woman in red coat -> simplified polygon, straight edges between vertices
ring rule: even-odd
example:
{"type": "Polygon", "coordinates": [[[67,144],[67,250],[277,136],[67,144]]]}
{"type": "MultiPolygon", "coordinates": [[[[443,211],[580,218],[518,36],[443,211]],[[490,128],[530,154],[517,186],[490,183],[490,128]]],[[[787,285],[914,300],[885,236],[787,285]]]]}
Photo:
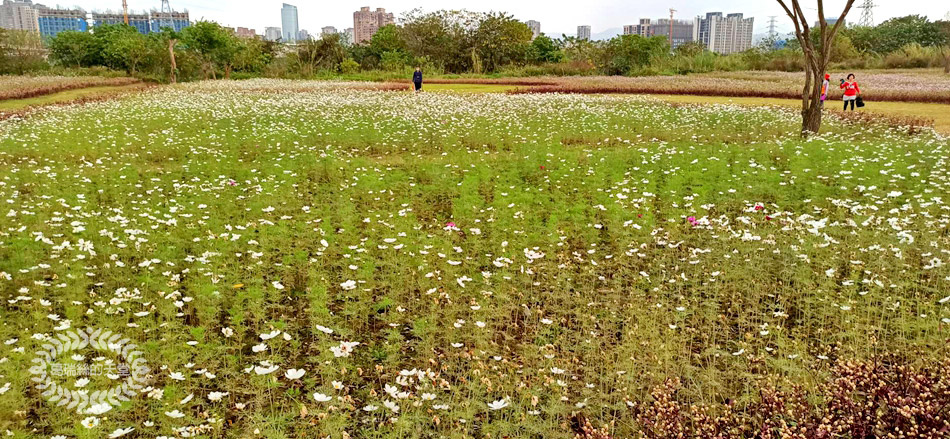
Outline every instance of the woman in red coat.
{"type": "Polygon", "coordinates": [[[855,107],[855,102],[860,94],[860,89],[857,82],[855,80],[855,74],[849,74],[846,81],[842,79],[840,87],[844,92],[844,111],[847,111],[849,102],[851,107],[851,111],[854,111],[855,107]]]}

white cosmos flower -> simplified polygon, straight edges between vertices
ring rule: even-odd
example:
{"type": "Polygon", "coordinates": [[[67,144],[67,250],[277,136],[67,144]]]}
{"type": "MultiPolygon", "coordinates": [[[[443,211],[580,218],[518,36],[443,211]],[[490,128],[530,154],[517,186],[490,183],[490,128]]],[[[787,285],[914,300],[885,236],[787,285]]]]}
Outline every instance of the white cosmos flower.
{"type": "Polygon", "coordinates": [[[341,288],[346,291],[355,289],[357,287],[357,283],[355,281],[351,280],[347,280],[347,281],[340,284],[341,288]]]}
{"type": "Polygon", "coordinates": [[[110,404],[106,403],[101,403],[97,404],[93,404],[88,408],[84,411],[88,414],[95,415],[99,415],[104,414],[108,412],[113,408],[110,404]]]}
{"type": "Polygon", "coordinates": [[[282,284],[278,281],[273,281],[272,284],[273,287],[278,290],[282,290],[285,288],[283,284],[282,284]]]}
{"type": "Polygon", "coordinates": [[[254,372],[258,375],[266,375],[274,372],[280,368],[276,365],[264,366],[266,365],[259,365],[254,367],[254,372]]]}
{"type": "Polygon", "coordinates": [[[301,378],[306,372],[305,370],[299,369],[288,369],[285,373],[285,377],[291,380],[295,380],[301,378]]]}
{"type": "Polygon", "coordinates": [[[397,403],[394,402],[389,400],[383,401],[383,405],[393,413],[398,413],[400,409],[397,403]]]}
{"type": "Polygon", "coordinates": [[[184,381],[185,377],[182,373],[178,372],[174,372],[170,374],[170,378],[173,380],[180,381],[184,381]]]}
{"type": "Polygon", "coordinates": [[[115,439],[125,435],[133,431],[135,429],[132,427],[129,427],[125,428],[120,428],[113,431],[108,437],[111,439],[115,439]]]}
{"type": "Polygon", "coordinates": [[[81,423],[85,428],[90,429],[97,427],[100,423],[99,417],[91,416],[82,420],[81,423]]]}
{"type": "Polygon", "coordinates": [[[266,341],[274,338],[281,334],[281,330],[275,330],[269,333],[260,334],[259,336],[261,340],[266,341]]]}
{"type": "Polygon", "coordinates": [[[335,357],[349,357],[352,352],[354,348],[360,344],[359,342],[341,342],[340,346],[331,347],[330,349],[333,353],[335,357]]]}
{"type": "Polygon", "coordinates": [[[265,343],[261,343],[252,347],[252,351],[255,353],[259,353],[267,350],[267,346],[265,343]]]}
{"type": "Polygon", "coordinates": [[[165,415],[171,418],[181,418],[185,416],[185,415],[178,410],[177,409],[170,412],[165,412],[165,415]]]}
{"type": "Polygon", "coordinates": [[[233,336],[234,332],[232,328],[228,327],[226,327],[221,329],[221,331],[224,336],[224,337],[229,338],[232,336],[233,336]]]}
{"type": "Polygon", "coordinates": [[[378,408],[378,407],[374,405],[367,405],[363,407],[362,410],[368,412],[373,412],[379,409],[378,408]]]}
{"type": "Polygon", "coordinates": [[[318,402],[327,402],[333,399],[332,398],[331,396],[317,392],[313,394],[314,399],[318,402]]]}
{"type": "Polygon", "coordinates": [[[499,400],[491,402],[487,404],[489,409],[495,411],[508,407],[510,403],[508,398],[504,398],[499,400]]]}
{"type": "Polygon", "coordinates": [[[316,325],[316,329],[326,334],[333,334],[334,331],[333,330],[326,327],[320,325],[316,325]]]}
{"type": "Polygon", "coordinates": [[[219,401],[224,397],[229,395],[229,392],[220,392],[216,391],[214,392],[210,392],[208,395],[208,400],[214,402],[219,401]]]}

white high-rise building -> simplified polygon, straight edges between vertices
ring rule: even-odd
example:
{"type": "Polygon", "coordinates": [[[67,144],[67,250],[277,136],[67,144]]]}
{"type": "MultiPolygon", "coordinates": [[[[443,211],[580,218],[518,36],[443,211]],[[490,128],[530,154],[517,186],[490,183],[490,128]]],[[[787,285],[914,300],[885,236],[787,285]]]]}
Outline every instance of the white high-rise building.
{"type": "Polygon", "coordinates": [[[751,49],[753,37],[754,18],[744,18],[742,13],[727,14],[724,18],[721,12],[707,13],[705,18],[699,17],[695,18],[694,35],[693,40],[702,42],[710,51],[722,54],[732,54],[751,49]]]}
{"type": "Polygon", "coordinates": [[[39,32],[38,17],[37,10],[31,0],[4,0],[0,6],[0,28],[12,30],[19,30],[35,32],[39,32]]]}
{"type": "Polygon", "coordinates": [[[281,28],[277,27],[266,27],[264,34],[264,39],[268,41],[277,41],[281,39],[282,35],[281,28]]]}
{"type": "Polygon", "coordinates": [[[541,23],[538,21],[534,20],[530,20],[526,22],[527,26],[531,29],[532,33],[533,34],[532,39],[536,38],[541,35],[541,23]]]}
{"type": "Polygon", "coordinates": [[[591,40],[591,26],[587,25],[581,25],[583,26],[578,26],[577,31],[577,38],[580,40],[591,40]]]}
{"type": "Polygon", "coordinates": [[[294,43],[298,40],[299,34],[299,29],[298,12],[296,6],[284,3],[281,10],[282,24],[282,34],[283,42],[288,43],[294,43]]]}

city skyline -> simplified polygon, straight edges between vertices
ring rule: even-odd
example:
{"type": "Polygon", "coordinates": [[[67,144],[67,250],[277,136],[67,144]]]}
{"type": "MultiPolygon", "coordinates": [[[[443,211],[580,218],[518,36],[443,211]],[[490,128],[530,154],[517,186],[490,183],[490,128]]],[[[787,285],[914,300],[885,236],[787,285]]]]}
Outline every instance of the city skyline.
{"type": "MultiPolygon", "coordinates": [[[[497,0],[486,0],[476,3],[463,0],[394,0],[385,2],[345,1],[328,3],[298,2],[299,29],[321,29],[328,26],[344,29],[353,27],[353,13],[362,7],[383,8],[400,18],[403,13],[419,7],[427,11],[443,9],[465,9],[479,11],[506,11],[522,21],[535,20],[541,23],[544,34],[559,38],[561,34],[576,35],[577,26],[588,25],[592,26],[592,39],[607,32],[622,34],[624,26],[638,24],[641,18],[656,18],[669,16],[669,7],[677,9],[676,19],[693,19],[709,12],[740,13],[756,18],[754,33],[759,34],[767,32],[769,16],[777,16],[779,32],[786,33],[792,31],[792,24],[776,1],[725,0],[699,3],[685,0],[663,1],[646,1],[633,4],[617,0],[596,0],[585,5],[585,9],[569,8],[550,8],[548,3],[535,0],[528,0],[516,3],[497,0]]],[[[189,10],[192,20],[211,20],[229,27],[247,27],[262,33],[266,27],[282,27],[280,10],[285,0],[232,0],[227,3],[207,0],[171,1],[174,10],[189,10]]],[[[944,18],[950,8],[944,1],[920,0],[911,9],[896,2],[879,2],[874,14],[877,23],[893,17],[914,14],[926,15],[935,20],[944,18]]],[[[69,7],[77,6],[90,11],[121,10],[121,0],[73,0],[69,7]]],[[[130,10],[140,11],[160,8],[159,0],[128,0],[130,10]]],[[[825,12],[836,17],[840,13],[844,0],[826,1],[825,12]]],[[[851,22],[856,21],[862,11],[855,9],[850,14],[851,22]]],[[[40,2],[52,7],[56,5],[55,1],[40,2]]],[[[817,16],[814,11],[806,11],[810,14],[817,16]]]]}

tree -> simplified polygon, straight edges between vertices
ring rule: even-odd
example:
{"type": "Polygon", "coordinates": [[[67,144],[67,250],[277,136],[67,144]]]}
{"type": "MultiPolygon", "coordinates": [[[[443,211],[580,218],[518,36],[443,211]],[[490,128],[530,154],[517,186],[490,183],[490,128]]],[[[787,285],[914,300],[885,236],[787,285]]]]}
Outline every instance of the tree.
{"type": "Polygon", "coordinates": [[[796,37],[803,50],[805,57],[805,82],[802,95],[802,137],[807,136],[811,133],[819,133],[822,119],[822,103],[820,99],[823,77],[831,61],[831,53],[835,36],[853,6],[855,0],[848,0],[841,15],[833,27],[829,28],[824,11],[823,0],[817,0],[817,6],[819,21],[819,39],[820,45],[816,45],[811,36],[813,31],[809,26],[809,20],[803,12],[799,0],[775,0],[780,4],[794,24],[796,37]]]}
{"type": "Polygon", "coordinates": [[[405,43],[406,49],[416,57],[423,58],[441,70],[458,73],[470,70],[471,66],[470,50],[475,30],[478,26],[479,14],[466,11],[447,11],[443,10],[424,14],[421,10],[417,9],[404,14],[402,18],[403,26],[399,28],[401,38],[405,43]]]}
{"type": "Polygon", "coordinates": [[[337,70],[346,57],[346,53],[338,34],[326,35],[317,40],[311,39],[298,44],[297,49],[297,56],[300,72],[305,75],[311,75],[319,70],[337,70]]]}
{"type": "Polygon", "coordinates": [[[177,63],[175,49],[181,38],[180,33],[176,32],[171,28],[162,28],[159,36],[160,40],[164,42],[167,48],[169,56],[169,83],[174,84],[177,82],[177,63]]]}
{"type": "Polygon", "coordinates": [[[99,57],[99,48],[97,42],[97,37],[92,34],[87,32],[69,31],[64,31],[51,38],[48,42],[50,60],[57,64],[75,67],[86,67],[94,65],[99,57]]]}
{"type": "MultiPolygon", "coordinates": [[[[678,56],[694,57],[700,55],[706,51],[706,47],[705,44],[699,41],[692,41],[679,45],[673,52],[678,56]]],[[[771,49],[772,45],[767,46],[771,49]]]]}
{"type": "Polygon", "coordinates": [[[44,59],[45,48],[42,40],[38,33],[16,30],[0,30],[0,73],[11,73],[22,74],[28,71],[48,67],[48,63],[44,59]]]}
{"type": "Polygon", "coordinates": [[[216,79],[216,63],[224,63],[228,74],[238,48],[232,33],[215,22],[200,21],[182,30],[181,41],[188,49],[197,53],[202,61],[205,79],[209,77],[216,79]]]}
{"type": "Polygon", "coordinates": [[[669,55],[668,39],[663,37],[652,37],[648,38],[637,35],[621,35],[608,40],[602,50],[600,63],[607,74],[614,75],[627,75],[640,68],[646,67],[654,60],[669,55]]]}
{"type": "Polygon", "coordinates": [[[529,27],[524,23],[507,14],[498,12],[492,12],[482,15],[475,33],[475,38],[472,57],[477,56],[486,72],[494,72],[501,66],[517,61],[524,62],[533,34],[529,27]]]}
{"type": "Polygon", "coordinates": [[[544,35],[540,35],[531,42],[531,45],[528,51],[528,60],[535,63],[559,63],[564,57],[564,53],[559,50],[553,39],[544,35]]]}
{"type": "Polygon", "coordinates": [[[950,74],[950,13],[948,13],[947,19],[937,22],[937,24],[941,33],[945,39],[945,45],[939,50],[944,60],[944,71],[946,74],[950,74]]]}

